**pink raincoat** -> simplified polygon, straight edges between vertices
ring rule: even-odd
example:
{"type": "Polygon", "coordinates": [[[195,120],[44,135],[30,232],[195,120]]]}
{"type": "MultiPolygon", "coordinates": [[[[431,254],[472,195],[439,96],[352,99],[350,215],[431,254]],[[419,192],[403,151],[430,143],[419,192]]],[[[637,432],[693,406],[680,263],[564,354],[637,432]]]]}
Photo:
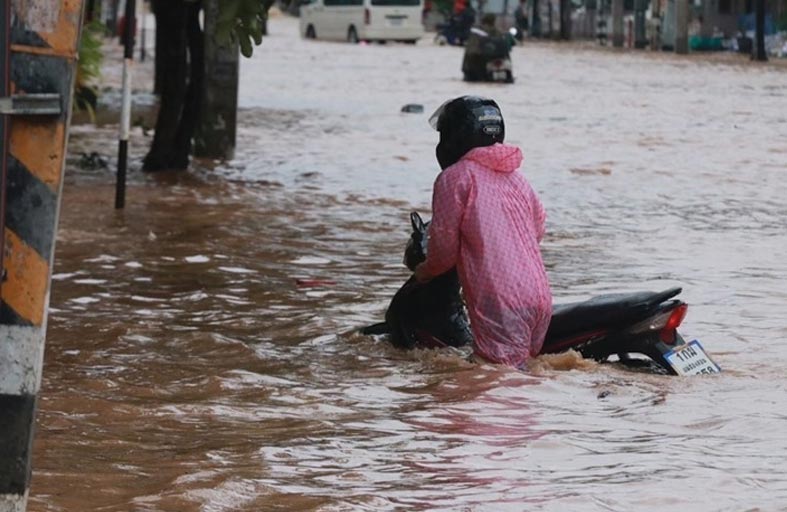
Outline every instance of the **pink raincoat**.
{"type": "Polygon", "coordinates": [[[475,340],[475,352],[489,361],[521,368],[528,358],[539,355],[551,316],[552,297],[539,246],[545,231],[545,211],[535,192],[518,169],[523,158],[519,148],[504,143],[473,149],[437,176],[433,193],[433,217],[430,225],[426,267],[427,274],[437,276],[457,266],[475,340]]]}

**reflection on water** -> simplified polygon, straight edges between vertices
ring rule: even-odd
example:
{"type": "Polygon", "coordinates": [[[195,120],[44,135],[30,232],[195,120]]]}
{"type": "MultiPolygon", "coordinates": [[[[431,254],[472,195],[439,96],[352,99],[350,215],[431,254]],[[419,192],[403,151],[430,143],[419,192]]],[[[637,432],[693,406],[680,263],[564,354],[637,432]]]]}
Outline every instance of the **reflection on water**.
{"type": "MultiPolygon", "coordinates": [[[[510,137],[525,146],[527,174],[544,199],[550,218],[544,252],[558,302],[604,292],[682,286],[690,307],[683,334],[700,339],[726,372],[707,378],[679,379],[591,363],[572,354],[536,359],[527,373],[468,363],[461,352],[401,352],[353,330],[380,319],[390,298],[408,274],[400,263],[410,209],[426,210],[435,173],[432,133],[421,116],[399,114],[399,106],[419,99],[428,107],[467,89],[455,76],[459,55],[452,47],[354,46],[299,42],[292,20],[274,20],[272,34],[244,70],[241,146],[236,161],[178,176],[132,176],[125,212],[112,211],[112,175],[69,169],[59,235],[30,510],[174,511],[551,510],[778,510],[787,502],[783,425],[787,415],[783,308],[787,258],[782,172],[787,166],[772,134],[784,133],[785,117],[775,106],[787,93],[786,75],[761,69],[677,64],[674,59],[586,52],[574,54],[539,45],[515,49],[516,85],[506,89],[479,85],[471,91],[498,96],[509,120],[510,137]],[[331,96],[346,80],[345,71],[360,62],[369,69],[369,85],[352,98],[331,96]],[[393,77],[384,70],[395,64],[414,71],[393,77]]],[[[113,132],[75,129],[73,151],[110,147],[113,132]]]]}

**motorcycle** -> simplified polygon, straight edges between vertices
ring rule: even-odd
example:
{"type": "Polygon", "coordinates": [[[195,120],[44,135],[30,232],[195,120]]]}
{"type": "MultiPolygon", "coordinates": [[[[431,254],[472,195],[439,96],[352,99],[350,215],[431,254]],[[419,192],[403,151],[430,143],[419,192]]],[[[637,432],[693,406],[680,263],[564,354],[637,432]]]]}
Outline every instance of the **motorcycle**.
{"type": "Polygon", "coordinates": [[[465,52],[462,65],[462,70],[465,81],[482,81],[510,83],[514,82],[510,54],[511,42],[509,34],[491,35],[482,29],[474,27],[471,31],[471,35],[465,46],[465,52]]]}
{"type": "MultiPolygon", "coordinates": [[[[719,373],[721,369],[706,352],[698,340],[687,342],[677,330],[686,316],[688,304],[676,298],[683,289],[676,287],[659,292],[616,293],[597,296],[585,301],[555,305],[541,353],[557,353],[572,349],[589,359],[604,362],[615,356],[624,366],[645,368],[674,375],[689,375],[719,373]]],[[[458,276],[455,269],[422,284],[411,277],[395,294],[385,314],[385,321],[361,329],[361,333],[368,335],[388,335],[392,344],[403,349],[422,348],[466,347],[472,344],[472,332],[461,296],[458,276]]],[[[410,217],[413,230],[405,250],[404,263],[411,271],[426,258],[428,239],[428,226],[416,211],[410,217]]]]}

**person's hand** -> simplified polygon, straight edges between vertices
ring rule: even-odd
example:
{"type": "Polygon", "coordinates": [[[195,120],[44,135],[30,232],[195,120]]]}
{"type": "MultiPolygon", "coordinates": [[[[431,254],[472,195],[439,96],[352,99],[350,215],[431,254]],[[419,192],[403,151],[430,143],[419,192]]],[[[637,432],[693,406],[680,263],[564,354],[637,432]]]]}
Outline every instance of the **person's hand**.
{"type": "Polygon", "coordinates": [[[431,280],[433,277],[426,269],[425,263],[419,263],[416,267],[414,274],[416,281],[420,283],[425,283],[431,280]]]}

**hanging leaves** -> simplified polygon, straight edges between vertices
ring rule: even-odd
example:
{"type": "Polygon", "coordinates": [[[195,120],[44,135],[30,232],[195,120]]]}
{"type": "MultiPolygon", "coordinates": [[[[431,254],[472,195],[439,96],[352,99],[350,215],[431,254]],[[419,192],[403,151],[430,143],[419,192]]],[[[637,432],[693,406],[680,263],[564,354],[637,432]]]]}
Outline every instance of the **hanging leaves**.
{"type": "Polygon", "coordinates": [[[272,4],[273,0],[221,0],[220,4],[216,30],[216,36],[219,42],[235,42],[239,44],[242,55],[246,57],[251,57],[255,45],[261,44],[267,18],[268,10],[272,4]]]}

